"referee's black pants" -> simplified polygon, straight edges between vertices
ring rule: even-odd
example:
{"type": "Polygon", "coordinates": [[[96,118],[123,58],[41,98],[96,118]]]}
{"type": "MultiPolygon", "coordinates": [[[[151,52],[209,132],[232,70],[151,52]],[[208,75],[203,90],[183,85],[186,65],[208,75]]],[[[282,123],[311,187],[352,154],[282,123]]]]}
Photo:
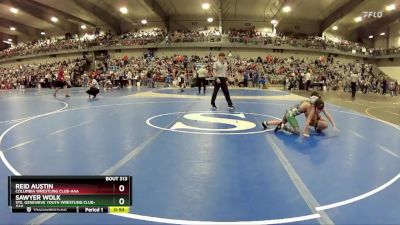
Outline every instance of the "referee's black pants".
{"type": "Polygon", "coordinates": [[[356,90],[356,82],[351,82],[351,88],[352,94],[352,98],[355,98],[356,90]]]}
{"type": "Polygon", "coordinates": [[[214,82],[214,89],[211,101],[211,105],[214,106],[215,106],[215,102],[217,95],[218,92],[220,88],[221,88],[224,94],[224,95],[229,107],[232,107],[233,105],[230,96],[227,84],[227,79],[223,77],[219,77],[219,78],[221,82],[219,83],[215,81],[214,82]]]}
{"type": "Polygon", "coordinates": [[[202,78],[197,78],[198,91],[199,95],[201,91],[201,87],[203,87],[204,95],[206,91],[206,78],[200,77],[202,78]]]}
{"type": "Polygon", "coordinates": [[[88,93],[90,98],[90,95],[93,95],[95,99],[98,93],[99,93],[99,89],[95,88],[96,87],[91,87],[90,89],[86,91],[87,95],[88,93]]]}

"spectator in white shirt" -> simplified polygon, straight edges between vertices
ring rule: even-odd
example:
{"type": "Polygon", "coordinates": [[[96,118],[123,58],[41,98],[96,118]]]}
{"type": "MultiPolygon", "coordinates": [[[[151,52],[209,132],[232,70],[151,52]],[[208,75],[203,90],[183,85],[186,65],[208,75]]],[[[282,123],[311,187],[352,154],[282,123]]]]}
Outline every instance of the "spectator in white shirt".
{"type": "Polygon", "coordinates": [[[204,65],[200,65],[199,69],[197,71],[197,78],[198,90],[198,94],[202,93],[201,92],[201,88],[203,85],[203,93],[205,96],[206,90],[206,77],[207,71],[204,65]]]}
{"type": "Polygon", "coordinates": [[[305,75],[306,87],[306,91],[308,91],[311,83],[311,74],[309,70],[305,75]]]}
{"type": "Polygon", "coordinates": [[[94,100],[99,92],[99,85],[97,81],[94,78],[90,80],[90,88],[91,89],[87,90],[87,94],[89,95],[89,100],[90,98],[90,96],[93,95],[93,98],[94,100]]]}

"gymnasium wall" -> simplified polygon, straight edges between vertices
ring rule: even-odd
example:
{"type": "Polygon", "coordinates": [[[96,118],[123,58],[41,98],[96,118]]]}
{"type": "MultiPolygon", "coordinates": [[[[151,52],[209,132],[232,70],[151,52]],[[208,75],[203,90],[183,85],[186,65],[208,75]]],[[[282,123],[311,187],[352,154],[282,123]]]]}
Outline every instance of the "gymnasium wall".
{"type": "Polygon", "coordinates": [[[387,58],[383,59],[370,59],[365,62],[370,63],[374,65],[380,70],[377,70],[385,74],[394,79],[398,79],[396,80],[400,81],[400,58],[387,58]]]}
{"type": "Polygon", "coordinates": [[[389,36],[388,40],[389,44],[389,48],[396,47],[400,47],[400,23],[398,22],[391,25],[390,24],[389,31],[389,36]]]}
{"type": "Polygon", "coordinates": [[[382,67],[378,67],[381,71],[390,77],[396,80],[400,81],[400,66],[384,66],[382,67]]]}
{"type": "Polygon", "coordinates": [[[377,66],[382,67],[400,67],[400,59],[398,56],[397,58],[381,59],[376,60],[377,62],[377,66]]]}
{"type": "Polygon", "coordinates": [[[385,36],[375,35],[374,38],[375,39],[374,44],[374,48],[381,49],[381,48],[384,49],[388,48],[388,38],[385,36]]]}

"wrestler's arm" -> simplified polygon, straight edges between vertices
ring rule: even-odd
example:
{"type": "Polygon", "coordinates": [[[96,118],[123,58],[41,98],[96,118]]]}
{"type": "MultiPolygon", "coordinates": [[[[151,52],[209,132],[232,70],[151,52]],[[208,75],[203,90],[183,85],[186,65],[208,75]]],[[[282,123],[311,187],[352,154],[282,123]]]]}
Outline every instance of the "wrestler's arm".
{"type": "Polygon", "coordinates": [[[323,109],[323,112],[329,121],[332,125],[335,130],[339,131],[339,129],[337,128],[332,116],[330,114],[327,110],[323,109]]]}
{"type": "Polygon", "coordinates": [[[305,111],[310,110],[306,119],[305,125],[304,127],[303,136],[308,137],[309,137],[309,134],[308,129],[309,125],[314,117],[315,113],[315,108],[311,106],[305,106],[304,103],[301,107],[301,109],[303,112],[307,112],[305,111]],[[307,108],[310,107],[311,107],[311,109],[307,108]]]}

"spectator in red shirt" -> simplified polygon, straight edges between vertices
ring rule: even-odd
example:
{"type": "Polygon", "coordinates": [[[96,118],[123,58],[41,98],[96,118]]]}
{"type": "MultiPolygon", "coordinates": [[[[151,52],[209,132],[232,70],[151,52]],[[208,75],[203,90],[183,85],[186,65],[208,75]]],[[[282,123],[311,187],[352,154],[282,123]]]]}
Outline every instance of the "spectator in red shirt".
{"type": "Polygon", "coordinates": [[[65,80],[64,75],[64,70],[62,65],[61,65],[58,71],[57,78],[55,84],[56,89],[53,95],[55,98],[57,93],[60,89],[63,89],[64,91],[65,97],[69,97],[71,96],[66,93],[67,83],[65,80]]]}

